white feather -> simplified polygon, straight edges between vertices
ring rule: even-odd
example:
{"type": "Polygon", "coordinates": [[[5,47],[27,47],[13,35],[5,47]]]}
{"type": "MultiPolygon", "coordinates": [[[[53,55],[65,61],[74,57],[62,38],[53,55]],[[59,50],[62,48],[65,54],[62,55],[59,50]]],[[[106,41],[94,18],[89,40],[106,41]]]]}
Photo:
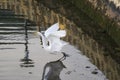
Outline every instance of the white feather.
{"type": "Polygon", "coordinates": [[[59,52],[62,48],[63,46],[67,44],[67,43],[61,41],[60,39],[61,37],[65,37],[66,35],[66,31],[64,30],[58,30],[59,28],[59,24],[57,23],[53,25],[45,31],[44,30],[44,34],[43,34],[39,32],[38,31],[38,36],[39,34],[42,38],[43,46],[44,49],[50,51],[51,52],[55,52],[55,51],[59,52]],[[49,42],[49,45],[46,43],[49,42]]]}
{"type": "Polygon", "coordinates": [[[59,28],[59,23],[55,23],[57,24],[54,24],[49,28],[46,30],[44,35],[47,37],[48,36],[50,35],[48,34],[52,34],[50,33],[57,31],[59,28]]]}

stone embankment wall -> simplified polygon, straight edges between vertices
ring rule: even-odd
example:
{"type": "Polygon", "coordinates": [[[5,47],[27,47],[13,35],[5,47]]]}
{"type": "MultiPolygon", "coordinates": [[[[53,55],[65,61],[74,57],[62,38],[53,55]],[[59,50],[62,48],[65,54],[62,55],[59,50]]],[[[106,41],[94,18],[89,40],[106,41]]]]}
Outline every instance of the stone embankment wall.
{"type": "MultiPolygon", "coordinates": [[[[76,25],[74,21],[70,20],[64,16],[60,13],[57,13],[53,10],[48,8],[42,4],[37,2],[36,0],[13,0],[13,2],[4,2],[4,6],[3,4],[1,4],[1,8],[6,8],[14,10],[16,14],[22,14],[26,15],[28,19],[33,21],[36,22],[38,29],[39,30],[43,30],[50,26],[50,25],[59,21],[62,24],[66,26],[65,29],[67,30],[67,34],[66,38],[63,39],[66,41],[67,41],[83,52],[83,54],[89,57],[91,62],[93,62],[99,69],[103,71],[103,72],[109,79],[110,80],[119,80],[120,78],[120,64],[109,55],[109,49],[107,49],[95,39],[92,37],[81,28],[82,25],[76,25]]],[[[63,6],[61,9],[62,13],[65,13],[66,15],[66,8],[65,10],[63,6]]],[[[79,22],[79,19],[78,20],[79,22]]]]}

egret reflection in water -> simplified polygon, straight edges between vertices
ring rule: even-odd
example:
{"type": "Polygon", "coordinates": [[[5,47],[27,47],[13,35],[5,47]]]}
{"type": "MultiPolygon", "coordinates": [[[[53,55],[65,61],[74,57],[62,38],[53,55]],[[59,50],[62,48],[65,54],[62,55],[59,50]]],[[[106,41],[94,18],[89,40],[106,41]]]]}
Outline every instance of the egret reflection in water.
{"type": "Polygon", "coordinates": [[[63,55],[63,57],[56,61],[54,61],[47,63],[44,67],[42,78],[42,80],[61,80],[59,76],[60,76],[60,72],[65,68],[67,67],[63,64],[63,62],[62,61],[66,59],[61,59],[65,57],[63,55]]]}

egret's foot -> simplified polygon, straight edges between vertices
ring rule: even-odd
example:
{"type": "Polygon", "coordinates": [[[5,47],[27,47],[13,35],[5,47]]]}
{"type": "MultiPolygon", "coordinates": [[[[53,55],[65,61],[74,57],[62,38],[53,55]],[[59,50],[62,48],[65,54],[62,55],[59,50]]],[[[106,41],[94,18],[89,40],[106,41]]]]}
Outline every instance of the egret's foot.
{"type": "Polygon", "coordinates": [[[69,55],[64,52],[60,52],[63,54],[63,58],[62,56],[58,61],[62,61],[66,59],[66,57],[69,57],[69,55]]]}

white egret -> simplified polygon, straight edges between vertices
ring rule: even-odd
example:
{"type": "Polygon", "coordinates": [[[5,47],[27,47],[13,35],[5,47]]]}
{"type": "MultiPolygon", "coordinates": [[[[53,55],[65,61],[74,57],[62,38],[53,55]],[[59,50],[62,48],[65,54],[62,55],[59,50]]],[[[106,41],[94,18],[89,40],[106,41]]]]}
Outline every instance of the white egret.
{"type": "Polygon", "coordinates": [[[66,31],[64,30],[59,30],[59,23],[57,23],[53,25],[45,31],[38,32],[38,35],[40,35],[42,43],[43,43],[43,47],[44,49],[49,51],[52,52],[56,51],[60,51],[63,46],[67,44],[65,43],[63,43],[60,39],[61,37],[65,37],[66,35],[66,31]],[[49,46],[48,44],[49,42],[49,46]]]}
{"type": "Polygon", "coordinates": [[[62,47],[68,43],[66,43],[60,40],[61,37],[65,37],[66,35],[66,31],[64,30],[59,30],[59,23],[57,23],[53,25],[45,31],[39,32],[37,32],[38,34],[41,38],[42,44],[44,49],[53,53],[56,52],[61,52],[62,47]]]}

